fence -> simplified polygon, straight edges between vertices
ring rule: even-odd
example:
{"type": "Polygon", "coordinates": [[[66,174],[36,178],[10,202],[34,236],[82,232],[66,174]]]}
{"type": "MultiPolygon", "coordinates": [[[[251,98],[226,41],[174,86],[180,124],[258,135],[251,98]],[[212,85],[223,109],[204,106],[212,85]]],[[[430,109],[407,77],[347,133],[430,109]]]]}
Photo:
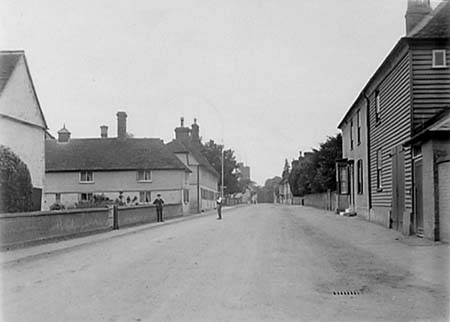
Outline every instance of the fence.
{"type": "MultiPolygon", "coordinates": [[[[116,228],[142,224],[156,222],[156,208],[152,205],[144,206],[120,207],[115,210],[113,208],[77,209],[57,211],[46,211],[22,213],[0,214],[0,249],[6,249],[40,243],[46,241],[62,239],[107,231],[116,228]]],[[[164,207],[164,219],[167,219],[182,216],[182,204],[169,204],[164,207]]]]}

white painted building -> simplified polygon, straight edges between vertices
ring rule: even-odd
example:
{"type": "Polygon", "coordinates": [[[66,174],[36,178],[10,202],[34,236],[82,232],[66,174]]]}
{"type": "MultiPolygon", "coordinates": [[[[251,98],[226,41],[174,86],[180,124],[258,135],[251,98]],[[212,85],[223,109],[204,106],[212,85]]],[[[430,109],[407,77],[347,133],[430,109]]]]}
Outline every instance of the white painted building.
{"type": "Polygon", "coordinates": [[[10,148],[28,167],[31,177],[33,188],[33,208],[40,211],[43,193],[45,172],[45,138],[47,126],[33,83],[28,65],[23,51],[0,51],[0,144],[10,148]]]}
{"type": "Polygon", "coordinates": [[[65,127],[59,131],[57,140],[46,140],[46,172],[45,209],[49,208],[56,203],[72,208],[78,204],[91,202],[97,197],[106,198],[112,201],[119,201],[129,205],[152,203],[159,193],[167,204],[183,204],[183,212],[189,211],[189,200],[185,198],[188,187],[188,180],[190,171],[178,158],[169,151],[161,139],[139,138],[128,138],[126,132],[126,116],[125,112],[118,112],[118,137],[108,138],[106,125],[101,127],[101,138],[72,139],[70,133],[65,127]]]}

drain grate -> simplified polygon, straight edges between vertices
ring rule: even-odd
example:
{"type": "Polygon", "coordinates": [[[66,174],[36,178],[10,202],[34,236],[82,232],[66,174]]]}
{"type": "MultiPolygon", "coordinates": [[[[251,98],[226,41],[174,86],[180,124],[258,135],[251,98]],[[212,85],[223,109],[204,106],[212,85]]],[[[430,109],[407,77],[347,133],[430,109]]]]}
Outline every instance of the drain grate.
{"type": "Polygon", "coordinates": [[[350,296],[361,295],[361,291],[357,291],[353,290],[354,291],[334,291],[333,290],[332,295],[337,296],[350,296]]]}

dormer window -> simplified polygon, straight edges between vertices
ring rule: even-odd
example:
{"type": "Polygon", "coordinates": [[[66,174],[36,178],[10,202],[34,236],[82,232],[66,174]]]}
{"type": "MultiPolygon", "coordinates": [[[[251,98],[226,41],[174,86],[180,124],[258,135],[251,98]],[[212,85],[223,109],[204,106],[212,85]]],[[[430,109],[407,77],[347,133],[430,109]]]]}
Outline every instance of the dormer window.
{"type": "Polygon", "coordinates": [[[91,171],[80,171],[80,183],[93,183],[94,181],[93,172],[91,171]]]}
{"type": "Polygon", "coordinates": [[[152,175],[151,170],[139,170],[137,174],[137,180],[140,182],[151,182],[152,180],[152,175]]]}
{"type": "Polygon", "coordinates": [[[447,67],[446,60],[446,50],[433,50],[432,53],[432,67],[435,68],[443,68],[447,67]]]}

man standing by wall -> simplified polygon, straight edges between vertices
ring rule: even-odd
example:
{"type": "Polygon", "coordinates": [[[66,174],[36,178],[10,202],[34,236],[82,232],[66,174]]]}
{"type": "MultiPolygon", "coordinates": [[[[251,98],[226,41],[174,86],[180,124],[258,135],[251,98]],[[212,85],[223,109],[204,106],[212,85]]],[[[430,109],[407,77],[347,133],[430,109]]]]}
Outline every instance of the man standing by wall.
{"type": "Polygon", "coordinates": [[[155,199],[153,203],[156,207],[157,215],[157,222],[164,222],[163,219],[163,207],[164,203],[163,199],[162,199],[160,194],[157,194],[157,198],[155,199]]]}

